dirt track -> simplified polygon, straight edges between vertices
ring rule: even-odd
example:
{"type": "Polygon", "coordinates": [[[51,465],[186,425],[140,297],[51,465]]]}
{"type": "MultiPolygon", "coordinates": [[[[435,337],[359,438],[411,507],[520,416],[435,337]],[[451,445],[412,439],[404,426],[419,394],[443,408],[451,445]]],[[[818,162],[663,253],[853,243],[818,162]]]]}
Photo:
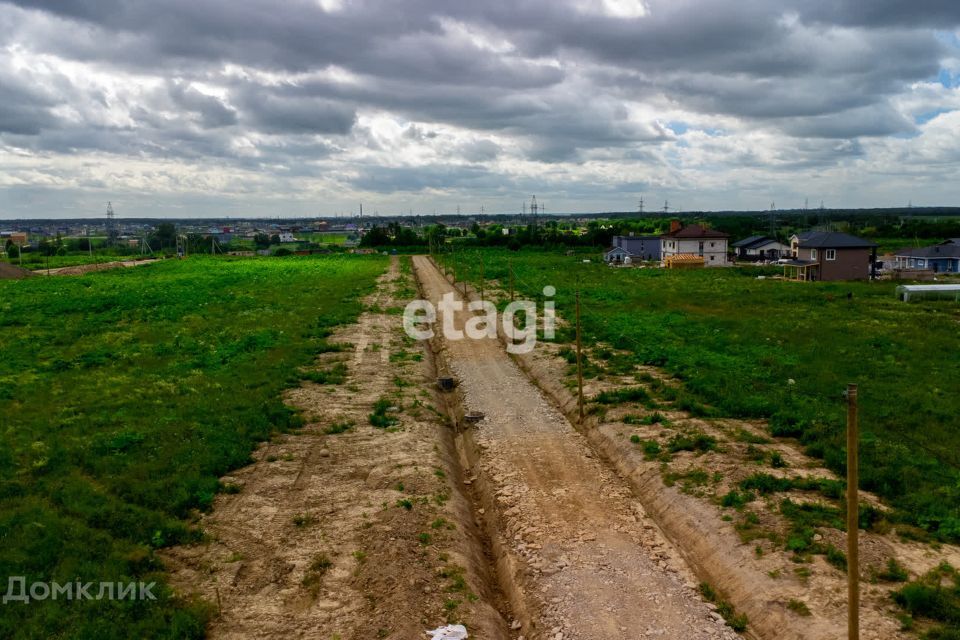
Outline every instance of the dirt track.
{"type": "MultiPolygon", "coordinates": [[[[459,381],[466,408],[487,414],[468,437],[477,456],[473,472],[479,495],[490,495],[488,508],[494,508],[496,546],[506,557],[497,558],[503,580],[514,585],[513,596],[527,637],[586,640],[652,638],[737,638],[696,590],[694,579],[630,493],[629,486],[595,458],[586,442],[511,360],[496,339],[446,341],[443,357],[459,381]]],[[[415,257],[415,269],[425,294],[431,302],[454,289],[426,257],[415,257]]],[[[461,328],[471,313],[459,313],[454,324],[461,328]]]]}

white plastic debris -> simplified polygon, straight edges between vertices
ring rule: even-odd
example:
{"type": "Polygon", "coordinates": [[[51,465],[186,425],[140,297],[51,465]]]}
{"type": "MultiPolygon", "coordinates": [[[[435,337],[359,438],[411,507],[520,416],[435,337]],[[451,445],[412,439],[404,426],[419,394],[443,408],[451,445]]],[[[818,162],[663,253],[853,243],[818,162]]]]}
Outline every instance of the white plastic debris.
{"type": "Polygon", "coordinates": [[[431,640],[466,640],[468,636],[466,628],[462,625],[448,625],[431,631],[427,631],[426,634],[431,636],[431,640]]]}

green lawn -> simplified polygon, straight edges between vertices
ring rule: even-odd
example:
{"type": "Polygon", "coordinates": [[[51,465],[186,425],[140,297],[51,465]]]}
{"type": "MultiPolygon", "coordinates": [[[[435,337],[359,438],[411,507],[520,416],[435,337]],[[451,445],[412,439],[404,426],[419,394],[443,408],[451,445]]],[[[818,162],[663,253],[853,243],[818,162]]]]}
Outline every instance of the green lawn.
{"type": "MultiPolygon", "coordinates": [[[[297,426],[298,418],[280,402],[281,390],[299,380],[298,369],[330,346],[323,340],[335,325],[352,321],[361,310],[360,300],[387,265],[383,257],[321,256],[268,259],[232,259],[195,256],[183,261],[170,260],[136,269],[107,271],[78,277],[0,281],[0,579],[6,592],[6,576],[23,576],[32,581],[91,582],[110,581],[163,580],[154,549],[196,538],[191,515],[211,505],[221,475],[248,462],[254,444],[277,431],[297,426]]],[[[11,602],[0,606],[0,638],[177,638],[202,636],[207,606],[178,600],[162,585],[158,601],[11,602]]]]}
{"type": "MultiPolygon", "coordinates": [[[[774,435],[799,437],[811,454],[823,458],[832,470],[844,472],[845,404],[841,394],[848,382],[860,383],[862,486],[886,497],[899,511],[899,517],[947,539],[960,540],[960,305],[952,302],[899,303],[894,296],[895,283],[795,283],[756,279],[757,269],[714,269],[686,271],[607,268],[596,255],[590,265],[565,254],[484,250],[486,275],[507,284],[507,260],[513,263],[518,290],[534,296],[547,284],[557,287],[557,312],[570,320],[577,282],[582,291],[585,344],[601,341],[630,352],[632,362],[659,366],[683,380],[690,406],[706,402],[718,415],[769,418],[774,435]]],[[[479,274],[479,257],[468,253],[459,257],[460,271],[475,280],[479,274]]]]}

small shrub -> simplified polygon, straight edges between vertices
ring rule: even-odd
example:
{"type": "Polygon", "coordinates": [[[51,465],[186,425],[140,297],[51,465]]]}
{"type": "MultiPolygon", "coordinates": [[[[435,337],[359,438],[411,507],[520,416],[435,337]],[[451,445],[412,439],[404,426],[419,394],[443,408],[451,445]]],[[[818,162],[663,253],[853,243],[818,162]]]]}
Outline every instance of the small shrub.
{"type": "Polygon", "coordinates": [[[847,558],[844,552],[832,545],[828,545],[825,550],[825,555],[827,562],[836,568],[844,572],[847,572],[847,558]]]}
{"type": "Polygon", "coordinates": [[[889,558],[885,569],[877,574],[877,576],[880,580],[888,582],[906,582],[909,576],[906,570],[896,559],[891,557],[889,558]]]}
{"type": "Polygon", "coordinates": [[[807,604],[802,601],[791,599],[787,604],[787,608],[797,614],[804,617],[811,616],[812,614],[807,604]]]}
{"type": "Polygon", "coordinates": [[[650,460],[655,459],[661,452],[660,444],[656,441],[645,441],[642,446],[644,454],[645,459],[650,460]]]}

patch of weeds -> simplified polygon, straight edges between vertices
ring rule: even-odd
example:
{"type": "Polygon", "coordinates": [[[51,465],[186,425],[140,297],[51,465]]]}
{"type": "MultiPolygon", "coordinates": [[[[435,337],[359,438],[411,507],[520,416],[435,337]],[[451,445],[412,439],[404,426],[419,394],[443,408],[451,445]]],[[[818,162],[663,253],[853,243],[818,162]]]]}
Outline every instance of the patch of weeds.
{"type": "Polygon", "coordinates": [[[752,492],[748,491],[741,492],[736,490],[731,490],[721,498],[721,506],[729,508],[733,508],[739,511],[748,503],[756,499],[756,497],[752,492]]]}
{"type": "Polygon", "coordinates": [[[316,523],[316,518],[311,514],[298,514],[293,517],[292,521],[295,526],[299,528],[304,528],[312,525],[316,523]]]}
{"type": "Polygon", "coordinates": [[[617,405],[630,402],[645,402],[650,400],[650,396],[647,390],[641,387],[630,387],[626,388],[600,392],[591,402],[604,405],[617,405]]]}
{"type": "Polygon", "coordinates": [[[336,422],[328,426],[324,430],[325,435],[333,435],[345,433],[351,429],[355,424],[353,421],[345,420],[336,422]]]}
{"type": "Polygon", "coordinates": [[[696,487],[704,486],[711,481],[711,476],[704,469],[693,469],[683,473],[667,473],[664,477],[664,483],[668,486],[673,486],[679,481],[681,484],[681,490],[686,493],[690,492],[696,487]]]}
{"type": "Polygon", "coordinates": [[[652,441],[646,441],[642,443],[642,448],[645,460],[654,460],[661,452],[659,442],[650,440],[652,441]]]}
{"type": "Polygon", "coordinates": [[[441,517],[437,517],[431,524],[431,528],[436,529],[441,529],[445,528],[450,530],[455,529],[455,525],[441,517]]]}
{"type": "Polygon", "coordinates": [[[348,372],[347,364],[342,362],[338,362],[331,367],[315,371],[311,371],[304,373],[303,378],[317,384],[326,384],[339,385],[345,383],[348,372]]]}
{"type": "Polygon", "coordinates": [[[396,506],[401,507],[406,510],[409,511],[413,509],[413,503],[410,499],[404,498],[396,501],[396,506]]]}
{"type": "Polygon", "coordinates": [[[717,441],[714,437],[701,432],[693,432],[688,434],[676,434],[667,442],[667,448],[671,453],[675,453],[679,451],[690,451],[703,453],[717,449],[717,441]]]}
{"type": "Polygon", "coordinates": [[[783,468],[787,467],[787,464],[780,452],[773,452],[770,457],[770,464],[772,468],[783,468]]]}
{"type": "Polygon", "coordinates": [[[896,559],[892,557],[888,559],[885,569],[877,573],[877,578],[882,581],[889,582],[904,582],[908,580],[909,576],[907,571],[896,559]]]}
{"type": "Polygon", "coordinates": [[[364,564],[367,559],[367,553],[361,550],[357,550],[352,553],[352,555],[358,564],[364,564]]]}
{"type": "Polygon", "coordinates": [[[825,557],[827,562],[842,572],[847,572],[847,558],[845,553],[833,545],[826,545],[825,550],[825,557]]]}
{"type": "Polygon", "coordinates": [[[766,455],[767,455],[765,451],[752,444],[749,444],[746,449],[745,454],[748,460],[755,462],[762,462],[766,459],[766,455]]]}
{"type": "Polygon", "coordinates": [[[237,494],[241,492],[242,486],[238,484],[234,483],[222,483],[221,486],[221,491],[226,494],[237,494]]]}
{"type": "Polygon", "coordinates": [[[943,562],[916,580],[907,584],[892,594],[894,600],[909,616],[912,621],[919,618],[939,625],[929,629],[923,638],[933,640],[951,640],[957,638],[957,629],[960,624],[960,579],[956,570],[949,563],[943,562]]]}
{"type": "Polygon", "coordinates": [[[421,545],[426,546],[431,544],[432,540],[432,535],[425,532],[423,532],[418,535],[418,540],[421,545]]]}
{"type": "Polygon", "coordinates": [[[373,412],[368,415],[368,419],[371,425],[377,428],[386,429],[399,423],[399,420],[391,415],[389,415],[393,407],[392,403],[387,398],[381,398],[374,403],[373,412]]]}
{"type": "Polygon", "coordinates": [[[716,592],[709,584],[704,582],[700,584],[700,590],[705,599],[717,606],[717,611],[731,628],[738,633],[745,631],[748,625],[748,619],[746,614],[738,614],[732,604],[720,598],[716,592]]]}
{"type": "Polygon", "coordinates": [[[316,598],[319,591],[323,578],[333,565],[332,560],[324,553],[317,554],[308,566],[301,584],[316,598]]]}
{"type": "Polygon", "coordinates": [[[631,443],[635,444],[639,444],[641,442],[641,438],[636,434],[634,434],[629,437],[631,443]]]}
{"type": "Polygon", "coordinates": [[[802,601],[794,599],[791,599],[787,604],[787,608],[800,616],[807,617],[812,615],[812,614],[807,604],[802,601]]]}
{"type": "Polygon", "coordinates": [[[736,429],[733,438],[739,442],[750,444],[770,444],[771,440],[763,436],[757,435],[741,427],[736,429]]]}

